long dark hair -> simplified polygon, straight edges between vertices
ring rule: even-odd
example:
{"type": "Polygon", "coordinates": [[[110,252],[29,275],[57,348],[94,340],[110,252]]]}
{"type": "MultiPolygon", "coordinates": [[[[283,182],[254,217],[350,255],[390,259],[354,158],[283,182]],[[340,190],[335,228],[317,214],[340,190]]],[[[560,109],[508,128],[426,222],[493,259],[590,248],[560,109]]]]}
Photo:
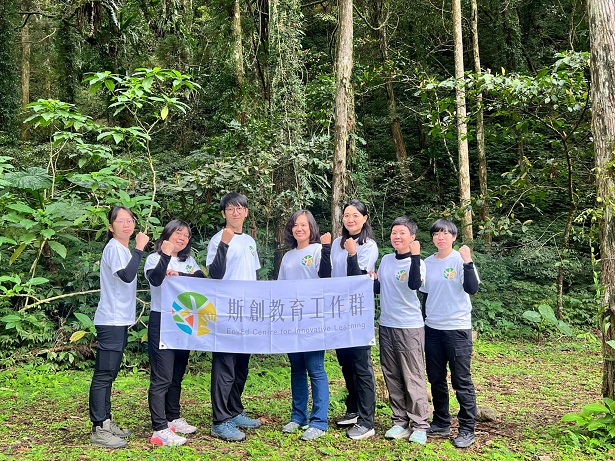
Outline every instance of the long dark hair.
{"type": "Polygon", "coordinates": [[[285,226],[284,235],[285,242],[294,249],[298,246],[298,243],[294,236],[292,231],[296,221],[301,214],[305,214],[307,218],[310,232],[309,244],[320,242],[320,237],[319,228],[312,213],[307,210],[298,210],[290,217],[285,226]]]}
{"type": "Polygon", "coordinates": [[[182,220],[176,219],[166,224],[160,236],[157,240],[155,244],[155,250],[159,255],[161,252],[161,248],[163,240],[168,240],[172,234],[176,231],[180,229],[187,229],[189,234],[189,240],[185,248],[178,253],[177,257],[181,262],[185,262],[190,254],[191,250],[191,243],[192,233],[189,224],[182,220]]]}
{"type": "MultiPolygon", "coordinates": [[[[108,221],[110,227],[116,219],[120,211],[123,210],[127,211],[131,216],[135,223],[136,228],[137,220],[135,215],[129,208],[122,206],[116,206],[111,208],[107,215],[108,221]]],[[[109,228],[107,232],[107,238],[104,246],[113,238],[113,234],[109,228]]]]}
{"type": "MultiPolygon", "coordinates": [[[[375,240],[374,237],[373,231],[368,219],[363,225],[358,237],[357,244],[360,245],[364,244],[368,239],[375,240]]],[[[343,210],[343,214],[348,206],[353,206],[364,216],[368,216],[366,205],[362,202],[356,199],[351,199],[344,205],[343,210]]],[[[342,235],[340,243],[342,250],[344,247],[345,241],[351,236],[345,226],[342,226],[342,235]]]]}

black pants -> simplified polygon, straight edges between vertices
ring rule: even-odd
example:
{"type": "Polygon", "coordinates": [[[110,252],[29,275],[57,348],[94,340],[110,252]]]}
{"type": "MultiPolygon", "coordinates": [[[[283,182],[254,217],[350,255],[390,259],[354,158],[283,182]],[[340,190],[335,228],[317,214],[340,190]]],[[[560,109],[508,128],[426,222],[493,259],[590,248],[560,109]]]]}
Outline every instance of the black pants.
{"type": "Polygon", "coordinates": [[[241,400],[241,396],[243,392],[248,375],[250,354],[232,353],[213,352],[212,357],[211,386],[211,395],[213,419],[213,424],[219,424],[242,413],[244,410],[241,400]]]}
{"type": "Polygon", "coordinates": [[[185,350],[159,349],[161,317],[161,313],[152,311],[149,318],[148,329],[148,352],[150,364],[150,385],[148,393],[148,400],[152,423],[152,427],[154,431],[162,430],[168,427],[168,422],[180,417],[180,406],[181,386],[187,365],[190,351],[185,350]]]}
{"type": "Polygon", "coordinates": [[[347,413],[359,413],[357,424],[370,429],[374,427],[375,400],[375,381],[371,358],[371,346],[362,346],[340,349],[336,350],[338,362],[341,366],[348,394],[346,401],[347,413]]]}
{"type": "Polygon", "coordinates": [[[446,427],[450,426],[451,417],[449,409],[449,391],[447,381],[447,364],[451,373],[451,382],[460,406],[458,416],[460,432],[467,431],[474,432],[476,417],[476,398],[470,370],[472,350],[471,330],[438,330],[425,326],[425,347],[427,376],[431,386],[434,407],[433,418],[433,424],[446,427]]]}
{"type": "Polygon", "coordinates": [[[102,422],[111,418],[111,393],[112,385],[118,374],[121,364],[124,350],[127,343],[127,326],[118,326],[96,325],[97,343],[96,360],[94,374],[91,383],[89,394],[89,406],[90,418],[94,425],[102,425],[102,422]]]}

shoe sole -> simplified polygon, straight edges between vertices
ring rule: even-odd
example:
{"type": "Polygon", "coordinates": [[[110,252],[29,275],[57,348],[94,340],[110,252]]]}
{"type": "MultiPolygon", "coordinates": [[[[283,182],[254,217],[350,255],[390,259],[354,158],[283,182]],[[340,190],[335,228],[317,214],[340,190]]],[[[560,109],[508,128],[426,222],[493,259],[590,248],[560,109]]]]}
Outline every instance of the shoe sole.
{"type": "Polygon", "coordinates": [[[230,442],[237,442],[242,441],[246,438],[245,434],[240,438],[230,438],[224,437],[224,436],[213,431],[211,431],[210,434],[212,436],[219,439],[230,442]]]}
{"type": "Polygon", "coordinates": [[[410,437],[411,433],[410,431],[406,430],[404,432],[397,434],[393,436],[387,436],[385,433],[385,438],[390,440],[397,439],[407,438],[410,437]]]}
{"type": "Polygon", "coordinates": [[[365,439],[371,437],[375,435],[375,429],[372,428],[365,433],[358,436],[351,436],[347,434],[348,437],[353,440],[360,440],[365,439]]]}
{"type": "Polygon", "coordinates": [[[127,444],[127,442],[125,440],[123,444],[121,444],[119,443],[115,445],[111,445],[99,443],[92,441],[91,442],[92,445],[104,448],[116,449],[125,447],[127,444]]]}
{"type": "Polygon", "coordinates": [[[180,446],[185,444],[187,440],[181,441],[177,441],[170,443],[166,443],[160,439],[158,439],[150,438],[150,442],[155,445],[158,446],[180,446]]]}
{"type": "Polygon", "coordinates": [[[297,427],[290,430],[286,430],[283,428],[282,427],[281,432],[286,433],[293,433],[299,430],[303,430],[303,431],[307,430],[309,426],[307,425],[303,426],[297,426],[297,427]]]}
{"type": "Polygon", "coordinates": [[[358,422],[358,417],[350,420],[344,420],[338,421],[335,423],[339,426],[352,426],[358,422]]]}
{"type": "Polygon", "coordinates": [[[197,427],[193,430],[181,430],[177,428],[169,426],[169,430],[170,428],[173,432],[181,434],[192,434],[196,432],[197,431],[197,427]]]}

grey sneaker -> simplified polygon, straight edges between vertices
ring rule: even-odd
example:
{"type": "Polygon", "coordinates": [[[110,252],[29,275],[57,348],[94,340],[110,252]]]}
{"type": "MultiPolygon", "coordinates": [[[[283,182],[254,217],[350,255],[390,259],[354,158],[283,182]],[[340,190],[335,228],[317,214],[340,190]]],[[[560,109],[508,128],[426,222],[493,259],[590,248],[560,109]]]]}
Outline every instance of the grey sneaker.
{"type": "Polygon", "coordinates": [[[426,431],[422,430],[416,430],[412,432],[408,439],[410,443],[411,442],[412,442],[420,444],[425,445],[427,441],[427,438],[426,431]]]}
{"type": "Polygon", "coordinates": [[[371,436],[375,435],[375,428],[367,428],[361,425],[355,424],[352,428],[348,429],[347,434],[348,437],[354,440],[360,440],[371,437],[371,436]]]}
{"type": "Polygon", "coordinates": [[[449,427],[441,426],[431,423],[430,427],[426,430],[426,432],[427,436],[438,437],[446,437],[450,436],[450,429],[449,427]]]}
{"type": "Polygon", "coordinates": [[[182,417],[168,422],[168,426],[173,432],[187,434],[191,434],[197,431],[197,427],[189,424],[184,417],[182,417]]]}
{"type": "Polygon", "coordinates": [[[282,427],[282,432],[291,433],[297,430],[298,429],[304,430],[308,429],[309,425],[301,425],[293,421],[291,421],[282,427]]]}
{"type": "Polygon", "coordinates": [[[457,448],[467,448],[471,446],[471,445],[475,443],[475,436],[473,432],[464,431],[459,433],[457,437],[452,440],[452,444],[457,448]]]}
{"type": "Polygon", "coordinates": [[[111,430],[111,420],[104,420],[102,427],[98,426],[95,427],[92,432],[90,438],[92,444],[98,446],[106,448],[121,448],[127,445],[127,441],[113,434],[111,430]]]}
{"type": "Polygon", "coordinates": [[[246,428],[250,429],[259,427],[263,424],[259,419],[255,419],[247,417],[244,412],[242,413],[230,419],[230,420],[236,427],[241,428],[246,428]]]}
{"type": "Polygon", "coordinates": [[[241,441],[245,439],[245,434],[236,427],[231,421],[232,420],[227,420],[220,424],[216,425],[212,425],[211,431],[211,435],[226,441],[241,441]]]}
{"type": "Polygon", "coordinates": [[[313,427],[309,427],[302,435],[301,438],[302,440],[311,441],[316,439],[324,435],[326,431],[313,427]]]}
{"type": "Polygon", "coordinates": [[[341,417],[336,420],[336,424],[339,426],[351,426],[357,423],[358,419],[358,413],[346,413],[345,415],[341,417]]]}
{"type": "Polygon", "coordinates": [[[128,429],[120,427],[114,420],[112,415],[111,414],[110,425],[110,429],[113,434],[118,437],[122,438],[126,438],[131,435],[132,432],[128,429]]]}

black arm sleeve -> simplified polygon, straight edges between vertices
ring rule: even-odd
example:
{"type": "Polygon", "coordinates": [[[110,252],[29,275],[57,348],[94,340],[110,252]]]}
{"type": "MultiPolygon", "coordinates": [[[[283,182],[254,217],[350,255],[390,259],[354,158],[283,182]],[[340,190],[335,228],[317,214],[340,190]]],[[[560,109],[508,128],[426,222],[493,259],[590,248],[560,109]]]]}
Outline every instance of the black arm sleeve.
{"type": "Polygon", "coordinates": [[[374,279],[374,294],[379,294],[380,292],[380,283],[378,279],[374,279]]]}
{"type": "Polygon", "coordinates": [[[131,259],[125,268],[118,270],[116,273],[121,280],[126,283],[131,283],[135,279],[142,258],[144,253],[142,250],[134,249],[132,255],[131,259]]]}
{"type": "Polygon", "coordinates": [[[422,284],[421,280],[420,269],[420,255],[411,255],[411,264],[408,281],[408,287],[412,290],[417,290],[422,284]]]}
{"type": "Polygon", "coordinates": [[[201,271],[203,270],[198,270],[193,273],[189,273],[179,272],[178,273],[180,276],[193,277],[201,278],[205,278],[205,274],[201,271]]]}
{"type": "Polygon", "coordinates": [[[319,278],[327,278],[331,277],[331,270],[332,272],[330,256],[331,252],[331,244],[323,244],[322,247],[320,264],[318,274],[319,278]]]}
{"type": "Polygon", "coordinates": [[[464,278],[463,287],[465,292],[471,295],[473,295],[478,292],[479,284],[475,269],[474,268],[474,262],[468,263],[463,263],[464,274],[464,278]]]}
{"type": "Polygon", "coordinates": [[[156,287],[160,286],[163,282],[166,275],[167,268],[172,256],[162,253],[161,252],[160,258],[155,268],[151,269],[146,272],[146,277],[149,282],[152,286],[156,287]]]}
{"type": "Polygon", "coordinates": [[[428,293],[421,292],[423,296],[422,298],[421,307],[422,314],[424,320],[426,317],[426,302],[428,295],[428,293]]]}
{"type": "Polygon", "coordinates": [[[362,275],[367,273],[367,271],[364,271],[360,269],[358,262],[358,255],[356,254],[352,256],[348,256],[347,261],[347,276],[362,275]]]}
{"type": "Polygon", "coordinates": [[[221,241],[218,246],[216,254],[212,264],[208,266],[209,273],[212,279],[221,279],[224,277],[226,269],[226,258],[229,245],[221,241]]]}

